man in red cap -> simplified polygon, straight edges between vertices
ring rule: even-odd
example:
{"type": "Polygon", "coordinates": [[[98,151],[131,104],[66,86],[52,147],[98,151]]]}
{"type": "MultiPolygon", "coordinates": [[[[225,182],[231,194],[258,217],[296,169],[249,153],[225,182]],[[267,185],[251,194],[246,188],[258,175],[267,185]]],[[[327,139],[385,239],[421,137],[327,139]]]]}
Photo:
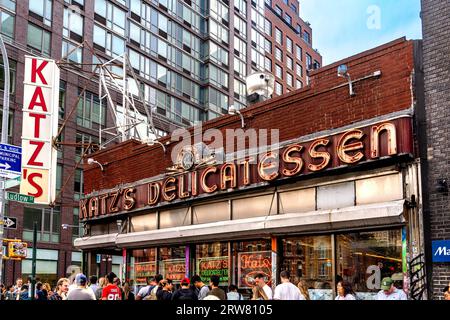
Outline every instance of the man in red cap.
{"type": "Polygon", "coordinates": [[[172,300],[198,300],[197,295],[190,288],[190,281],[188,278],[184,278],[181,282],[181,289],[177,290],[172,296],[172,300]]]}

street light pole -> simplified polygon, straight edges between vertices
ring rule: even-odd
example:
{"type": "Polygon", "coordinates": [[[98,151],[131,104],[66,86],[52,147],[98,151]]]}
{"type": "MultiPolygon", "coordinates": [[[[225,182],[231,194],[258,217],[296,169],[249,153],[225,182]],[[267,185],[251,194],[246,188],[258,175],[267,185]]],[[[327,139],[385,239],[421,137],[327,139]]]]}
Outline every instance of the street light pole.
{"type": "Polygon", "coordinates": [[[33,236],[33,242],[32,257],[32,261],[31,290],[31,300],[35,300],[36,277],[36,267],[37,239],[37,223],[38,222],[34,221],[33,236]]]}
{"type": "MultiPolygon", "coordinates": [[[[0,48],[2,53],[4,69],[4,86],[3,109],[2,125],[1,142],[4,144],[8,142],[9,122],[9,107],[10,75],[9,63],[7,51],[2,37],[0,34],[0,48]]],[[[1,184],[0,189],[0,245],[2,246],[2,250],[0,250],[0,283],[2,283],[3,277],[3,249],[4,227],[5,201],[5,179],[2,177],[0,177],[1,184]]]]}

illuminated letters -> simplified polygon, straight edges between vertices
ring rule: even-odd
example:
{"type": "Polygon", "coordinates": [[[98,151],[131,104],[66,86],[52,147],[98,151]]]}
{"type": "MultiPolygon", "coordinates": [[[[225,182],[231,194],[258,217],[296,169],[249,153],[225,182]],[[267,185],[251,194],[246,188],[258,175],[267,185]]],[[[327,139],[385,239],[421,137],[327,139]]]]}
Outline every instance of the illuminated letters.
{"type": "Polygon", "coordinates": [[[136,191],[135,188],[129,188],[124,190],[124,209],[127,211],[132,210],[130,209],[134,208],[136,201],[132,194],[136,191]]]}
{"type": "Polygon", "coordinates": [[[380,157],[380,151],[379,153],[380,143],[379,139],[381,132],[386,131],[387,132],[388,154],[389,156],[397,154],[397,148],[396,129],[395,125],[391,123],[385,123],[378,126],[373,126],[371,132],[371,158],[375,159],[380,157]]]}
{"type": "Polygon", "coordinates": [[[203,172],[201,176],[201,186],[204,192],[205,191],[207,193],[211,193],[217,190],[217,185],[214,185],[210,187],[206,184],[206,180],[208,175],[212,173],[216,173],[217,169],[217,167],[210,167],[203,171],[203,172]]]}
{"type": "Polygon", "coordinates": [[[159,201],[160,193],[160,184],[156,182],[148,184],[148,199],[147,204],[150,205],[154,205],[159,201]]]}
{"type": "Polygon", "coordinates": [[[352,143],[348,143],[350,140],[355,139],[360,140],[364,135],[361,130],[351,130],[343,135],[339,141],[337,148],[337,153],[340,160],[345,163],[349,164],[353,164],[360,161],[364,156],[363,152],[358,152],[351,156],[347,154],[347,152],[360,150],[364,148],[364,144],[360,141],[352,143]]]}
{"type": "Polygon", "coordinates": [[[261,159],[258,166],[258,171],[259,175],[262,179],[267,181],[271,181],[275,179],[279,176],[278,170],[279,168],[278,157],[278,153],[270,152],[269,152],[261,158],[261,159]]]}
{"type": "Polygon", "coordinates": [[[174,177],[170,177],[165,180],[162,186],[162,196],[165,201],[169,202],[175,199],[176,195],[177,194],[173,191],[176,191],[176,187],[175,182],[176,184],[177,179],[174,177]],[[174,192],[170,195],[168,195],[169,192],[174,192]],[[170,184],[175,184],[173,185],[171,186],[167,186],[170,184]]]}
{"type": "Polygon", "coordinates": [[[221,171],[221,189],[226,191],[227,187],[227,183],[229,180],[230,184],[230,188],[236,188],[236,179],[237,181],[236,174],[236,165],[234,164],[226,164],[222,166],[221,171]],[[227,171],[229,172],[227,175],[227,171]]]}
{"type": "Polygon", "coordinates": [[[317,172],[315,171],[320,171],[327,167],[330,162],[331,156],[328,152],[320,152],[316,151],[316,148],[320,146],[327,146],[329,142],[329,140],[325,139],[321,139],[312,143],[309,149],[309,153],[312,159],[313,158],[321,158],[323,159],[321,163],[317,165],[313,164],[309,164],[307,168],[311,171],[317,172]]]}
{"type": "Polygon", "coordinates": [[[293,163],[296,165],[294,169],[290,170],[288,169],[284,169],[282,173],[284,174],[282,175],[289,177],[294,176],[301,172],[301,171],[303,167],[303,161],[301,157],[291,157],[290,154],[294,152],[301,152],[303,148],[303,146],[298,145],[294,145],[289,147],[284,151],[282,158],[285,163],[293,163]]]}

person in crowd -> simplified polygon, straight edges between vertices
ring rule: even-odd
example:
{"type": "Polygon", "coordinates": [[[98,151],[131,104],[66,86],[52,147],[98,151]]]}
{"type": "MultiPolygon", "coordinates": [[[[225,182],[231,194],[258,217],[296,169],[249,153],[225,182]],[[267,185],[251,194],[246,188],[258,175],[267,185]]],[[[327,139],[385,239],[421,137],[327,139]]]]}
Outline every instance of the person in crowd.
{"type": "Polygon", "coordinates": [[[117,277],[115,278],[114,279],[114,284],[116,284],[116,286],[120,289],[121,293],[122,300],[124,300],[124,293],[123,288],[122,288],[120,279],[117,277]]]}
{"type": "Polygon", "coordinates": [[[335,299],[336,300],[356,300],[355,296],[356,296],[354,292],[353,291],[352,286],[348,281],[342,280],[337,284],[337,295],[335,299]]]}
{"type": "Polygon", "coordinates": [[[220,288],[219,287],[220,280],[220,276],[216,275],[212,275],[210,281],[210,283],[211,289],[207,295],[207,296],[211,295],[215,295],[217,297],[221,300],[227,300],[227,297],[224,290],[220,288]]]}
{"type": "Polygon", "coordinates": [[[101,277],[98,282],[99,282],[98,288],[96,289],[95,294],[97,300],[101,300],[103,290],[106,285],[106,281],[105,277],[101,277]]]}
{"type": "Polygon", "coordinates": [[[194,291],[190,289],[190,282],[189,278],[184,278],[181,282],[181,288],[174,292],[172,296],[172,300],[198,300],[198,298],[194,291]]]}
{"type": "Polygon", "coordinates": [[[36,300],[47,300],[47,292],[43,290],[43,286],[42,282],[37,282],[36,286],[36,290],[35,295],[36,300]]]}
{"type": "Polygon", "coordinates": [[[143,299],[151,294],[151,292],[157,284],[155,277],[147,277],[147,286],[145,286],[141,288],[136,296],[136,300],[143,300],[143,299]]]}
{"type": "Polygon", "coordinates": [[[227,300],[244,300],[242,294],[238,292],[238,290],[237,286],[232,284],[232,285],[229,286],[229,291],[227,294],[227,300]]]}
{"type": "Polygon", "coordinates": [[[123,300],[128,300],[133,301],[135,300],[135,296],[131,289],[131,288],[128,282],[125,282],[123,288],[123,300]]]}
{"type": "Polygon", "coordinates": [[[116,274],[112,272],[110,272],[106,277],[106,285],[102,292],[102,296],[101,299],[104,300],[122,300],[122,294],[120,288],[114,283],[114,279],[117,278],[116,274]]]}
{"type": "Polygon", "coordinates": [[[209,290],[208,286],[204,284],[204,283],[199,275],[194,275],[192,278],[192,282],[194,285],[197,290],[198,288],[198,300],[203,300],[208,294],[210,290],[209,290]]]}
{"type": "Polygon", "coordinates": [[[23,285],[23,280],[20,278],[19,277],[16,281],[16,285],[14,287],[14,291],[16,295],[19,294],[23,285]]]}
{"type": "Polygon", "coordinates": [[[297,286],[300,291],[301,299],[299,300],[311,300],[310,297],[308,287],[306,281],[302,279],[300,279],[297,285],[297,286]]]}
{"type": "Polygon", "coordinates": [[[96,300],[96,298],[93,292],[88,288],[87,287],[87,283],[88,279],[87,278],[84,274],[80,273],[76,275],[75,280],[76,287],[69,291],[67,296],[67,300],[96,300]]]}
{"type": "Polygon", "coordinates": [[[158,290],[156,295],[158,300],[172,300],[173,290],[173,283],[171,279],[164,279],[160,282],[158,290]]]}
{"type": "Polygon", "coordinates": [[[24,286],[23,284],[19,292],[16,297],[16,300],[30,300],[29,290],[29,286],[25,284],[24,286]]]}
{"type": "Polygon", "coordinates": [[[251,300],[269,300],[269,299],[265,291],[257,285],[255,285],[252,289],[252,296],[251,300]]]}
{"type": "Polygon", "coordinates": [[[16,300],[16,293],[14,287],[14,285],[11,285],[7,286],[5,294],[5,300],[16,300]]]}
{"type": "Polygon", "coordinates": [[[45,284],[44,282],[42,289],[46,294],[48,301],[50,298],[53,294],[54,293],[51,288],[50,284],[46,282],[45,284]]]}
{"type": "Polygon", "coordinates": [[[290,274],[289,272],[285,270],[280,273],[281,283],[275,289],[274,295],[273,298],[275,300],[301,300],[302,297],[301,297],[299,289],[293,284],[290,281],[290,274]]]}
{"type": "Polygon", "coordinates": [[[157,300],[157,292],[159,288],[159,285],[163,279],[163,277],[161,274],[157,274],[156,276],[155,274],[155,286],[151,289],[150,294],[145,297],[145,300],[157,300]]]}
{"type": "Polygon", "coordinates": [[[396,273],[391,276],[393,283],[393,284],[397,289],[402,297],[401,301],[402,300],[407,300],[407,295],[403,289],[403,273],[396,273]]]}
{"type": "Polygon", "coordinates": [[[378,293],[377,296],[377,300],[407,300],[407,298],[404,292],[400,292],[394,285],[392,280],[390,277],[386,277],[382,279],[381,285],[381,289],[378,293]]]}
{"type": "Polygon", "coordinates": [[[49,300],[67,300],[67,296],[69,288],[69,279],[65,278],[60,278],[57,283],[57,285],[54,294],[51,296],[50,296],[49,300]]]}
{"type": "Polygon", "coordinates": [[[5,300],[5,298],[6,288],[4,284],[2,284],[4,283],[0,284],[0,300],[5,300]]]}
{"type": "Polygon", "coordinates": [[[261,273],[259,273],[255,275],[255,285],[264,290],[265,296],[268,298],[263,300],[272,300],[273,296],[272,289],[267,285],[265,281],[265,276],[261,273]]]}
{"type": "Polygon", "coordinates": [[[99,286],[97,282],[98,279],[96,275],[91,275],[89,279],[89,287],[94,293],[95,295],[97,288],[98,290],[99,286]]]}

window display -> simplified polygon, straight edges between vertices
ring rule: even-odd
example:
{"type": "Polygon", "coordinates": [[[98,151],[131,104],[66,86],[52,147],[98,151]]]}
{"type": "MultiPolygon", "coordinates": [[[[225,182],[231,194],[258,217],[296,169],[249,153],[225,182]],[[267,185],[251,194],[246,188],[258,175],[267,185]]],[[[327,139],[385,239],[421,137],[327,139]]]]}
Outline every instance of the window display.
{"type": "Polygon", "coordinates": [[[197,245],[196,248],[196,259],[195,274],[198,274],[202,279],[204,283],[208,284],[212,275],[216,275],[220,276],[220,286],[228,286],[229,282],[229,264],[228,247],[228,243],[222,243],[218,242],[216,243],[197,245]]]}

